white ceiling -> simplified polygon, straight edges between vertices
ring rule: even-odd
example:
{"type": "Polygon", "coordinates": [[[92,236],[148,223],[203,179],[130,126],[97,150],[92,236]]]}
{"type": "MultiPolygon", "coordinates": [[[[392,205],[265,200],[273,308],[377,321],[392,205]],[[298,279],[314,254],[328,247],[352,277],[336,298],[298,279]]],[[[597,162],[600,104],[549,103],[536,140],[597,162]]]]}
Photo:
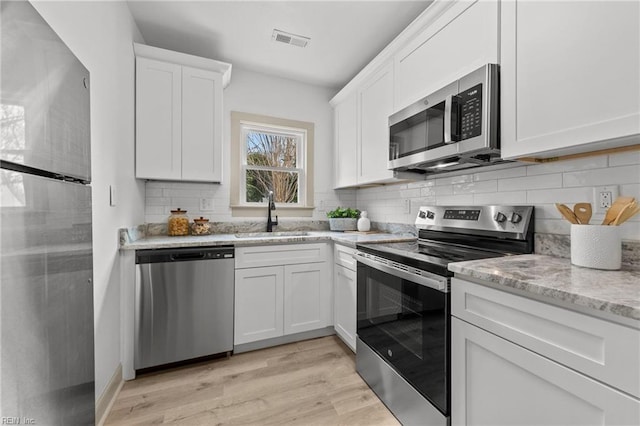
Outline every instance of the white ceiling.
{"type": "Polygon", "coordinates": [[[350,1],[343,0],[321,1],[290,0],[286,1],[211,1],[152,1],[128,0],[129,7],[146,43],[154,46],[232,63],[237,67],[292,79],[307,83],[340,89],[430,4],[432,0],[350,1]],[[271,41],[273,28],[312,38],[306,49],[271,41]]]}

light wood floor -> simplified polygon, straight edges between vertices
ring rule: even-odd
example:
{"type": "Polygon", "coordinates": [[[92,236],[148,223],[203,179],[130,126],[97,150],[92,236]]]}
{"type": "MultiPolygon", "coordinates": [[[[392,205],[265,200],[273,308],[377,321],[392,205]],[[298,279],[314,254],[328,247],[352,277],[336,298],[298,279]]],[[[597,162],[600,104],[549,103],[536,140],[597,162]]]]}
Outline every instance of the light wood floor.
{"type": "Polygon", "coordinates": [[[220,359],[149,374],[125,383],[106,421],[107,425],[163,424],[168,423],[190,425],[248,424],[329,425],[400,425],[355,371],[355,356],[336,336],[325,337],[232,356],[228,359],[220,359]]]}

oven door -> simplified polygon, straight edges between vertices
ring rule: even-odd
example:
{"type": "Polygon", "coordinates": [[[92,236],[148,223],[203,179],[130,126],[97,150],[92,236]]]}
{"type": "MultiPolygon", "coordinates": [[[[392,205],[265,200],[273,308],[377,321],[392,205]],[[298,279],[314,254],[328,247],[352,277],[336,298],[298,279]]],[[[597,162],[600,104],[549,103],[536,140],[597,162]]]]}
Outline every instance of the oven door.
{"type": "Polygon", "coordinates": [[[450,329],[450,307],[449,294],[446,286],[447,278],[425,272],[420,276],[411,277],[411,273],[358,256],[357,273],[357,333],[359,338],[390,365],[399,374],[447,417],[450,409],[449,371],[450,329]],[[444,281],[445,289],[437,289],[444,281]]]}

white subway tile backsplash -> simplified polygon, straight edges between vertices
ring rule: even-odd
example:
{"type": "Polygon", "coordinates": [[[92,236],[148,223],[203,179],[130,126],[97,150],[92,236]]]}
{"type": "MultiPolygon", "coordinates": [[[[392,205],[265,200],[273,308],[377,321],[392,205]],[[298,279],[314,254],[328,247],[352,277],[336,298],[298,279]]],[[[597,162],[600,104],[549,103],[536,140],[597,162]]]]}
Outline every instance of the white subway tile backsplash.
{"type": "Polygon", "coordinates": [[[488,180],[484,181],[480,181],[463,183],[455,184],[453,186],[453,194],[485,193],[493,192],[497,192],[497,180],[488,180]]]}
{"type": "Polygon", "coordinates": [[[531,165],[526,167],[527,176],[533,176],[545,174],[573,171],[589,170],[598,168],[607,167],[607,156],[599,156],[597,157],[590,157],[572,160],[560,161],[537,164],[531,165]]]}
{"type": "Polygon", "coordinates": [[[435,187],[431,186],[427,187],[425,187],[421,188],[420,196],[423,197],[435,197],[436,194],[435,187]]]}
{"type": "Polygon", "coordinates": [[[504,204],[511,205],[527,205],[526,196],[526,191],[512,191],[510,192],[501,192],[479,193],[473,195],[474,202],[472,203],[475,205],[504,204]]]}
{"type": "Polygon", "coordinates": [[[516,177],[514,178],[502,179],[498,181],[498,191],[506,191],[525,190],[547,188],[557,188],[562,186],[562,173],[555,173],[557,174],[552,174],[537,176],[516,177]]]}
{"type": "Polygon", "coordinates": [[[452,184],[447,186],[438,186],[434,187],[435,195],[437,197],[453,195],[453,188],[452,184]]]}
{"type": "Polygon", "coordinates": [[[469,205],[473,205],[473,194],[464,194],[462,195],[455,195],[441,196],[437,197],[436,204],[439,205],[463,205],[461,206],[469,205]]]}
{"type": "Polygon", "coordinates": [[[450,185],[467,182],[473,182],[473,174],[466,174],[462,175],[448,177],[436,177],[435,182],[435,186],[441,186],[450,185]]]}
{"type": "Polygon", "coordinates": [[[603,185],[616,184],[625,184],[636,183],[640,181],[640,165],[625,166],[611,167],[573,172],[567,172],[563,174],[563,187],[569,187],[603,185]]]}
{"type": "Polygon", "coordinates": [[[509,178],[516,177],[526,176],[526,167],[520,163],[513,163],[500,169],[483,172],[478,172],[473,174],[473,180],[478,181],[498,179],[505,179],[509,178]]]}
{"type": "Polygon", "coordinates": [[[625,152],[614,154],[609,155],[609,166],[619,166],[636,164],[640,164],[640,151],[631,151],[629,152],[625,152]]]}
{"type": "Polygon", "coordinates": [[[541,204],[562,203],[593,202],[593,192],[591,187],[578,187],[576,188],[562,188],[552,189],[532,190],[526,191],[527,197],[527,203],[535,205],[541,204]]]}

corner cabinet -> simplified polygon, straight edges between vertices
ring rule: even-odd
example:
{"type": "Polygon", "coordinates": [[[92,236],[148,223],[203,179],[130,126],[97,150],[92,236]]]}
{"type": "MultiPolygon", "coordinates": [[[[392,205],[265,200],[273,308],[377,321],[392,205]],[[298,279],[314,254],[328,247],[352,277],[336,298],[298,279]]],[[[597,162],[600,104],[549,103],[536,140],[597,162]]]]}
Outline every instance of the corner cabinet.
{"type": "Polygon", "coordinates": [[[331,265],[329,261],[328,243],[311,244],[277,245],[241,247],[236,249],[234,335],[234,345],[238,345],[310,331],[321,329],[331,325],[332,307],[331,265]]]}
{"type": "Polygon", "coordinates": [[[516,0],[501,2],[501,137],[503,158],[536,157],[540,158],[579,153],[640,143],[640,10],[640,3],[636,1],[590,1],[554,2],[516,0]]]}
{"type": "Polygon", "coordinates": [[[204,182],[222,182],[223,89],[229,83],[231,68],[230,64],[139,44],[134,44],[136,56],[136,177],[143,179],[204,182]]]}
{"type": "Polygon", "coordinates": [[[465,280],[454,278],[452,282],[451,383],[452,406],[451,425],[475,425],[480,424],[503,425],[521,424],[550,425],[583,425],[587,424],[618,425],[640,424],[640,367],[637,360],[640,355],[640,330],[555,306],[465,280]]]}

